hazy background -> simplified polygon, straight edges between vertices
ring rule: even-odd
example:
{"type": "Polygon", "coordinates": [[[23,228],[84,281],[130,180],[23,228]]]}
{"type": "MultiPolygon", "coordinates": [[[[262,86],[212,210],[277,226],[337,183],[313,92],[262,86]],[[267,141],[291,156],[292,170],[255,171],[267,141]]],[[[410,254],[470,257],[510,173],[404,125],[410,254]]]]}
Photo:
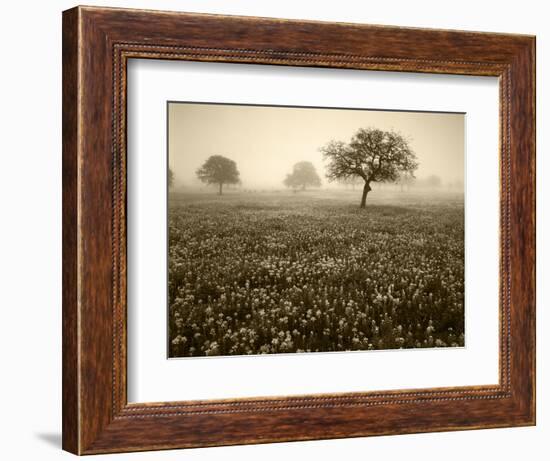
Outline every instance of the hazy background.
{"type": "Polygon", "coordinates": [[[270,106],[251,106],[170,102],[168,108],[169,128],[168,132],[169,164],[175,175],[175,187],[201,185],[194,173],[210,155],[222,155],[236,161],[243,188],[259,189],[284,188],[282,182],[297,161],[308,161],[313,162],[325,188],[330,185],[326,178],[323,158],[318,149],[332,139],[348,142],[354,133],[361,127],[375,127],[385,130],[394,129],[406,137],[420,164],[414,176],[420,179],[433,175],[440,176],[443,185],[464,182],[464,114],[407,112],[316,108],[294,108],[270,106]]]}

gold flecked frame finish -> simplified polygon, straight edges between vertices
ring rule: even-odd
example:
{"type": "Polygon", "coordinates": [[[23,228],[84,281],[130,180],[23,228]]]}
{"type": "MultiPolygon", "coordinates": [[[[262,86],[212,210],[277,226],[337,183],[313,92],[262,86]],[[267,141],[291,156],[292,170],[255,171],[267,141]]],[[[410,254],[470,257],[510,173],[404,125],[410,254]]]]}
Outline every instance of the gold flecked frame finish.
{"type": "Polygon", "coordinates": [[[63,449],[83,454],[284,441],[531,425],[535,420],[535,38],[528,36],[329,23],[86,7],[79,7],[63,12],[63,449]],[[282,397],[128,404],[126,396],[126,97],[126,67],[131,58],[243,63],[469,75],[497,76],[500,83],[500,314],[499,385],[282,397]]]}

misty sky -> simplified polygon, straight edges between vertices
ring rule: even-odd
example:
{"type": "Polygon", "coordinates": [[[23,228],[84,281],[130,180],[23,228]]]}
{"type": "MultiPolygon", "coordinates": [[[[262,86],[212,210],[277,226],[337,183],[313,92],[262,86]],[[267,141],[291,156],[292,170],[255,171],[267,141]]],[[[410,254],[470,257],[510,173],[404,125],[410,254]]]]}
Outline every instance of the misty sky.
{"type": "Polygon", "coordinates": [[[236,161],[243,188],[284,188],[282,182],[297,161],[311,161],[315,166],[324,186],[328,184],[325,174],[325,163],[318,149],[332,139],[348,142],[354,133],[361,127],[374,127],[386,130],[394,129],[409,139],[412,150],[416,153],[419,164],[415,177],[422,178],[434,174],[440,176],[443,182],[464,181],[464,114],[452,114],[335,109],[293,108],[266,106],[241,106],[214,104],[169,103],[169,164],[174,173],[176,185],[199,185],[195,172],[210,155],[222,155],[236,161]]]}

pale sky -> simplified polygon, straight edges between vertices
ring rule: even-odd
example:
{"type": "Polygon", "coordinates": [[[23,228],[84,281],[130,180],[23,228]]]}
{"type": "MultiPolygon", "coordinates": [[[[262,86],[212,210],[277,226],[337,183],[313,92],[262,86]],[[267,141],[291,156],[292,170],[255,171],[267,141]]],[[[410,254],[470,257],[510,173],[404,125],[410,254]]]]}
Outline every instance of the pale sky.
{"type": "Polygon", "coordinates": [[[385,130],[394,129],[406,137],[419,162],[415,177],[422,178],[433,174],[440,176],[444,183],[464,180],[464,114],[406,112],[312,108],[293,108],[270,106],[252,106],[186,103],[169,103],[169,128],[168,132],[169,164],[174,173],[176,185],[199,185],[195,172],[210,155],[222,155],[236,161],[243,188],[284,188],[282,182],[297,161],[311,161],[315,166],[324,186],[328,184],[325,174],[325,163],[318,149],[332,139],[349,142],[353,134],[360,128],[373,127],[385,130]]]}

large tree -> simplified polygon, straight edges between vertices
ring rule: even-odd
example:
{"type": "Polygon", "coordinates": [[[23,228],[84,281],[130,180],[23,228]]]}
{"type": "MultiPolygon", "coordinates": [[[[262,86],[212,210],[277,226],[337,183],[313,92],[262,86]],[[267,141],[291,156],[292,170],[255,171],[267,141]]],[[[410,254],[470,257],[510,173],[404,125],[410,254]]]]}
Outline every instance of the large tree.
{"type": "Polygon", "coordinates": [[[312,163],[307,161],[303,161],[295,164],[293,167],[292,173],[288,174],[283,182],[285,186],[295,190],[299,188],[304,190],[308,187],[321,187],[321,181],[312,163]]]}
{"type": "Polygon", "coordinates": [[[218,185],[218,191],[219,195],[222,195],[223,187],[224,184],[237,184],[240,182],[239,173],[236,163],[232,160],[220,155],[212,155],[205,162],[196,172],[198,178],[204,183],[218,185]]]}
{"type": "Polygon", "coordinates": [[[349,144],[341,141],[331,141],[320,149],[328,163],[326,177],[331,181],[348,179],[354,177],[360,177],[364,183],[360,207],[365,208],[367,195],[371,190],[371,182],[395,182],[401,174],[406,173],[412,176],[418,165],[415,154],[411,149],[406,139],[400,134],[394,131],[385,131],[374,128],[361,128],[353,136],[349,144]]]}

